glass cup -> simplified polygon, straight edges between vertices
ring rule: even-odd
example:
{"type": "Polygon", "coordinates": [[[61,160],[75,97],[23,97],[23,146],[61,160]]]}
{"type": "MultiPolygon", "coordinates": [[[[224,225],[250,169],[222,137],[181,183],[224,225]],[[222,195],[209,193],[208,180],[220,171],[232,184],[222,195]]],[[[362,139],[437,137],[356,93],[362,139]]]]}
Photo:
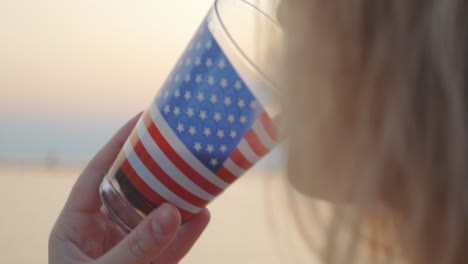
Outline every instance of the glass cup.
{"type": "Polygon", "coordinates": [[[100,186],[102,204],[109,214],[123,229],[130,231],[147,215],[162,203],[169,202],[178,208],[185,222],[197,213],[267,154],[278,144],[278,126],[275,121],[280,112],[278,91],[274,89],[272,78],[266,77],[275,74],[269,66],[275,63],[272,56],[267,56],[262,51],[273,50],[272,43],[279,43],[282,33],[275,21],[249,3],[238,0],[217,0],[154,100],[143,114],[100,186]]]}

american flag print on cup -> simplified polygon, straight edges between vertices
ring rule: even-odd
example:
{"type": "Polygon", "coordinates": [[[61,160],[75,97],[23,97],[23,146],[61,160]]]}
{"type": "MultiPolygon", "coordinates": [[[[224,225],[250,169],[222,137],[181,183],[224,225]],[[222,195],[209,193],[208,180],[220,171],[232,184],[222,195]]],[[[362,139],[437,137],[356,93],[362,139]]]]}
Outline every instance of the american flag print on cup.
{"type": "Polygon", "coordinates": [[[204,22],[155,99],[144,114],[121,152],[122,162],[115,176],[127,199],[139,210],[146,214],[164,202],[169,202],[178,207],[184,220],[188,219],[204,207],[277,145],[278,138],[275,124],[250,89],[239,76],[204,22]]]}

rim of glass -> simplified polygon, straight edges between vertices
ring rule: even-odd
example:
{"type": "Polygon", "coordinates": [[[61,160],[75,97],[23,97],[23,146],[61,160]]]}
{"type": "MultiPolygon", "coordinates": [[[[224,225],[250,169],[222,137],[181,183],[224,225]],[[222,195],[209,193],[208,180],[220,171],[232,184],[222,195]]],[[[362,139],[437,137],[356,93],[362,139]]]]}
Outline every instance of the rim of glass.
{"type": "MultiPolygon", "coordinates": [[[[274,87],[277,88],[278,84],[255,64],[252,60],[243,50],[236,41],[229,31],[222,18],[220,14],[219,6],[219,2],[224,1],[235,1],[233,0],[215,0],[214,7],[215,14],[224,32],[232,43],[235,48],[240,54],[254,70],[258,72],[262,77],[274,87]]],[[[240,2],[250,7],[263,16],[275,26],[279,30],[283,33],[283,29],[276,20],[253,4],[244,0],[234,0],[240,2]]]]}

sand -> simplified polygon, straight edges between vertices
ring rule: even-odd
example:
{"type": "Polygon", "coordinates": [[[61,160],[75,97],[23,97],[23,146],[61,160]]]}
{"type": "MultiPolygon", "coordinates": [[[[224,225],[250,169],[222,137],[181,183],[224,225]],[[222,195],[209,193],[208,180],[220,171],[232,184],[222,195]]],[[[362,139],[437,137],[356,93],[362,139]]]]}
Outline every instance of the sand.
{"type": "MultiPolygon", "coordinates": [[[[290,228],[289,224],[282,225],[282,230],[270,224],[271,217],[288,214],[286,208],[280,208],[274,198],[269,199],[265,197],[276,197],[277,190],[266,192],[273,182],[279,182],[280,177],[260,171],[256,171],[248,174],[238,181],[209,206],[212,213],[212,220],[208,228],[202,237],[189,254],[181,263],[201,264],[220,263],[226,264],[237,263],[247,264],[270,263],[310,263],[310,258],[295,245],[284,238],[288,233],[290,228]]],[[[47,242],[49,233],[81,168],[73,167],[46,168],[38,166],[10,166],[2,165],[0,169],[0,183],[3,189],[0,195],[0,207],[3,211],[0,220],[0,247],[3,251],[0,255],[0,263],[47,263],[47,242]]]]}

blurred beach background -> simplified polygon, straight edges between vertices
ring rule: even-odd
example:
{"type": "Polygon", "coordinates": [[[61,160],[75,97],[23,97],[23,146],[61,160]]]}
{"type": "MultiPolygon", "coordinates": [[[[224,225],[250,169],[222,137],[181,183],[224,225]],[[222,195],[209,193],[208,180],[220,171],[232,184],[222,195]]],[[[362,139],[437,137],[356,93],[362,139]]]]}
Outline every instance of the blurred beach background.
{"type": "MultiPolygon", "coordinates": [[[[212,4],[212,0],[143,0],[139,1],[121,0],[13,0],[0,0],[0,183],[3,189],[0,193],[1,216],[0,221],[0,263],[47,263],[47,242],[49,233],[72,185],[87,162],[121,125],[148,105],[212,4]]],[[[283,198],[282,169],[284,165],[282,151],[277,150],[236,183],[209,207],[213,216],[211,225],[192,251],[181,263],[309,263],[299,243],[281,238],[290,231],[290,222],[279,220],[289,218],[283,198]]],[[[260,1],[260,6],[269,13],[273,9],[270,0],[260,1]]]]}

